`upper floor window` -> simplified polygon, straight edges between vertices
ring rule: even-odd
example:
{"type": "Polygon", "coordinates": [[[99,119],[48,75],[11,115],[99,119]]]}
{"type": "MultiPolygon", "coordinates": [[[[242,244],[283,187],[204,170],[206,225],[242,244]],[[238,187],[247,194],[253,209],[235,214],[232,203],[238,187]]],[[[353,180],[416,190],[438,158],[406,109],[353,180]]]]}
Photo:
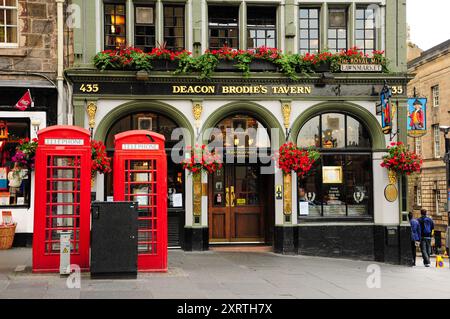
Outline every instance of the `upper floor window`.
{"type": "Polygon", "coordinates": [[[328,30],[328,49],[333,52],[336,52],[347,49],[347,41],[348,37],[347,24],[347,9],[343,8],[329,9],[328,30]]]}
{"type": "Polygon", "coordinates": [[[166,44],[166,48],[172,50],[180,50],[184,49],[185,45],[185,22],[184,18],[185,14],[185,10],[184,6],[166,5],[168,6],[164,6],[164,40],[166,44]]]}
{"type": "Polygon", "coordinates": [[[299,27],[300,49],[300,54],[311,53],[319,51],[320,29],[319,17],[320,9],[316,8],[304,8],[300,9],[299,16],[299,27]]]}
{"type": "Polygon", "coordinates": [[[366,54],[371,54],[375,50],[376,46],[376,33],[375,14],[375,10],[372,8],[365,7],[367,8],[357,8],[356,11],[355,37],[356,42],[356,46],[360,49],[366,54]]]}
{"type": "Polygon", "coordinates": [[[126,45],[126,11],[125,4],[113,3],[105,3],[104,10],[104,34],[105,38],[104,49],[115,49],[120,47],[126,45]]]}
{"type": "Polygon", "coordinates": [[[208,9],[209,31],[209,49],[218,49],[224,46],[236,49],[239,47],[239,7],[235,6],[209,6],[208,9]]]}
{"type": "Polygon", "coordinates": [[[248,43],[248,49],[264,46],[269,47],[276,47],[276,7],[256,7],[249,6],[247,10],[247,21],[248,43]]]}
{"type": "Polygon", "coordinates": [[[148,5],[135,5],[135,26],[134,45],[139,48],[146,52],[151,51],[155,46],[156,41],[155,20],[155,13],[154,6],[148,5]]]}
{"type": "Polygon", "coordinates": [[[440,131],[439,124],[437,124],[432,126],[433,132],[433,140],[434,138],[433,144],[434,158],[440,158],[441,156],[441,152],[440,135],[440,131]]]}
{"type": "Polygon", "coordinates": [[[18,7],[17,0],[0,0],[0,46],[4,45],[17,44],[18,42],[18,7]]]}
{"type": "Polygon", "coordinates": [[[433,107],[439,107],[440,102],[439,95],[439,85],[437,85],[432,87],[432,93],[433,107]]]}
{"type": "Polygon", "coordinates": [[[422,139],[419,137],[418,137],[413,140],[415,140],[415,144],[414,148],[416,153],[420,155],[421,155],[422,151],[422,139]]]}

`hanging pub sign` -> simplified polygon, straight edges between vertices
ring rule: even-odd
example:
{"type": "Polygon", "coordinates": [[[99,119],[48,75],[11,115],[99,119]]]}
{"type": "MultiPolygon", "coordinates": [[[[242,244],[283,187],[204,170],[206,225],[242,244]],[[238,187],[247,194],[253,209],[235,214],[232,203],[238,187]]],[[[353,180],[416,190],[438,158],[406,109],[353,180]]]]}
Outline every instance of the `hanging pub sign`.
{"type": "Polygon", "coordinates": [[[391,102],[392,92],[391,88],[386,85],[385,85],[380,94],[381,106],[381,111],[382,129],[384,134],[389,134],[392,132],[393,120],[393,108],[391,102]]]}
{"type": "Polygon", "coordinates": [[[420,137],[426,135],[427,131],[426,127],[426,110],[427,98],[409,98],[408,101],[408,129],[407,127],[408,136],[415,138],[420,137]]]}

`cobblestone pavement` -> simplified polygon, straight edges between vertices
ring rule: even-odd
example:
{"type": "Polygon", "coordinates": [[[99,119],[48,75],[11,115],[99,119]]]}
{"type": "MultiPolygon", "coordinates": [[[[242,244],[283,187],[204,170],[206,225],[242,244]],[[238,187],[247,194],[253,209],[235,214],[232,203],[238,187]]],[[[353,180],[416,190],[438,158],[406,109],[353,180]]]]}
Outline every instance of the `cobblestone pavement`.
{"type": "Polygon", "coordinates": [[[284,256],[266,252],[219,252],[215,251],[192,253],[175,250],[169,252],[169,269],[168,273],[139,274],[137,280],[91,280],[88,274],[81,274],[81,288],[67,289],[67,278],[54,274],[31,274],[31,249],[20,248],[7,251],[0,251],[0,298],[34,298],[41,299],[67,298],[71,299],[86,298],[139,298],[195,299],[214,298],[239,299],[298,298],[450,298],[450,271],[447,260],[445,269],[427,268],[423,267],[418,257],[418,267],[408,267],[357,261],[299,256],[284,256]],[[381,288],[368,288],[376,286],[379,282],[381,288]],[[380,269],[380,277],[375,276],[380,269]]]}

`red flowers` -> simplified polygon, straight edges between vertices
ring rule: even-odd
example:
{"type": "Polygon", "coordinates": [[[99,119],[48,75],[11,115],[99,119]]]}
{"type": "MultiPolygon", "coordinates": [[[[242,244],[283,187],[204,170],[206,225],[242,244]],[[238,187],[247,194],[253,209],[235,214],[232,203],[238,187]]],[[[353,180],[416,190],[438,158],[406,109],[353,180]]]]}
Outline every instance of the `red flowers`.
{"type": "Polygon", "coordinates": [[[200,148],[197,144],[194,149],[187,147],[187,149],[191,151],[190,158],[185,160],[181,163],[184,169],[188,170],[194,174],[199,173],[203,170],[210,174],[213,173],[222,168],[223,164],[220,158],[220,156],[214,153],[207,150],[206,145],[202,145],[200,148]]]}
{"type": "Polygon", "coordinates": [[[311,150],[304,150],[299,148],[296,144],[290,142],[282,145],[279,150],[278,159],[278,167],[283,170],[284,173],[287,174],[291,173],[292,171],[296,172],[299,177],[304,177],[311,169],[314,163],[319,159],[320,155],[317,151],[311,150]]]}
{"type": "Polygon", "coordinates": [[[111,158],[107,157],[105,145],[100,141],[91,140],[91,149],[92,153],[91,160],[92,158],[91,165],[91,176],[94,177],[96,172],[102,174],[111,172],[111,158]]]}
{"type": "Polygon", "coordinates": [[[405,145],[401,142],[393,142],[388,148],[388,155],[384,156],[381,166],[402,175],[410,175],[413,173],[420,172],[423,162],[419,155],[414,152],[408,151],[405,145]]]}
{"type": "Polygon", "coordinates": [[[180,56],[184,54],[191,55],[191,52],[187,51],[188,50],[176,51],[172,51],[165,48],[156,47],[148,55],[153,59],[164,59],[173,61],[177,59],[180,56]]]}
{"type": "Polygon", "coordinates": [[[24,138],[19,140],[19,144],[16,148],[16,154],[12,158],[12,162],[18,162],[22,167],[34,169],[34,164],[35,160],[36,150],[38,146],[38,140],[34,137],[30,142],[30,138],[24,138]]]}

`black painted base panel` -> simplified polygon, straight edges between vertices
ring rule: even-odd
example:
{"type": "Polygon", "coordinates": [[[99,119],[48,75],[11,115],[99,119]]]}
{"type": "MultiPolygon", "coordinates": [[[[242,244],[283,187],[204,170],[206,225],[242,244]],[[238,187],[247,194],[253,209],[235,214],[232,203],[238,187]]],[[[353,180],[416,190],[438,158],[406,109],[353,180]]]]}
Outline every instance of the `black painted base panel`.
{"type": "Polygon", "coordinates": [[[404,265],[412,265],[412,255],[410,245],[410,227],[406,226],[348,225],[303,225],[301,226],[275,226],[274,251],[281,254],[300,254],[298,255],[338,258],[380,262],[404,265]]]}
{"type": "Polygon", "coordinates": [[[31,248],[32,247],[33,235],[32,233],[16,233],[14,237],[13,246],[14,247],[27,247],[31,248]]]}
{"type": "Polygon", "coordinates": [[[192,227],[184,227],[184,239],[182,243],[182,249],[186,251],[207,251],[209,248],[209,228],[207,227],[196,228],[192,227]]]}

